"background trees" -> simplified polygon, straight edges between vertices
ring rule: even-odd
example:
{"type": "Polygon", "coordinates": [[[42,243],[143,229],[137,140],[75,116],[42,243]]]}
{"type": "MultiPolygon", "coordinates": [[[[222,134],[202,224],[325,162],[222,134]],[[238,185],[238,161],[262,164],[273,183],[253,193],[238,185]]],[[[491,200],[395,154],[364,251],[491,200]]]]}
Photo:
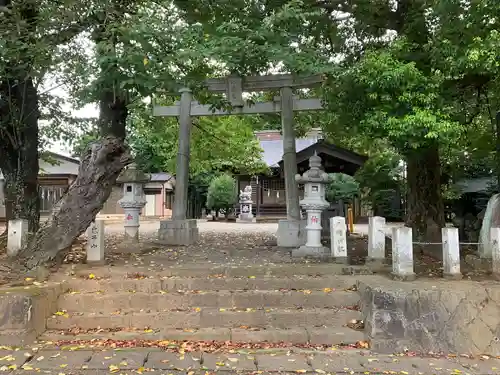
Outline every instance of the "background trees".
{"type": "MultiPolygon", "coordinates": [[[[297,95],[320,95],[324,101],[326,111],[296,115],[298,134],[313,126],[322,126],[329,141],[369,155],[372,159],[356,177],[365,198],[376,208],[382,191],[408,188],[408,222],[420,239],[435,239],[444,223],[443,191],[460,177],[500,175],[500,140],[494,114],[500,107],[499,65],[498,61],[500,9],[493,0],[468,2],[449,0],[330,0],[252,0],[191,0],[63,1],[0,0],[0,142],[0,166],[6,178],[8,218],[28,217],[32,232],[38,227],[38,200],[36,181],[41,136],[62,137],[78,145],[76,153],[83,155],[81,178],[69,192],[52,227],[38,233],[25,255],[30,260],[40,249],[41,258],[30,264],[38,264],[71,244],[72,239],[84,230],[109,194],[109,187],[133,155],[146,170],[175,172],[177,121],[154,118],[150,115],[150,101],[172,103],[164,94],[175,91],[179,85],[191,85],[198,100],[222,107],[226,104],[223,97],[209,97],[200,85],[201,79],[233,73],[256,74],[272,72],[320,73],[328,77],[322,88],[298,91],[297,95]],[[92,102],[99,105],[99,118],[94,121],[73,121],[49,88],[40,89],[49,79],[67,89],[70,103],[76,108],[92,102]],[[73,211],[80,214],[78,223],[74,220],[73,211]]],[[[258,146],[251,131],[279,126],[276,116],[201,118],[194,123],[191,169],[192,181],[225,171],[260,172],[264,167],[258,160],[258,146]]],[[[262,99],[264,94],[255,92],[250,99],[262,99]]]]}
{"type": "Polygon", "coordinates": [[[220,176],[213,178],[208,188],[207,201],[207,208],[215,211],[216,213],[215,217],[217,217],[219,212],[223,211],[226,216],[229,214],[237,201],[238,195],[235,179],[225,173],[220,176]]]}

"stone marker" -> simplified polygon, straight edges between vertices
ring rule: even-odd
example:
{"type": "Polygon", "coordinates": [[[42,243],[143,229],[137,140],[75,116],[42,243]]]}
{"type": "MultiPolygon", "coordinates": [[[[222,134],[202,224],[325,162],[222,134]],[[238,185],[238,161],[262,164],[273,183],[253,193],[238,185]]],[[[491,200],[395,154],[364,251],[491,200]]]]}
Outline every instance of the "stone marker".
{"type": "Polygon", "coordinates": [[[492,228],[500,227],[500,194],[494,194],[490,199],[487,206],[482,223],[480,231],[478,250],[481,258],[492,258],[491,229],[492,228]]]}
{"type": "Polygon", "coordinates": [[[490,239],[491,243],[492,267],[492,275],[496,280],[500,280],[500,227],[491,227],[490,230],[491,237],[490,239]]]}
{"type": "Polygon", "coordinates": [[[105,220],[101,219],[96,219],[89,227],[87,230],[87,237],[88,239],[86,247],[87,260],[87,264],[92,264],[97,265],[104,264],[105,240],[105,220]]]}
{"type": "Polygon", "coordinates": [[[348,256],[347,253],[347,228],[346,223],[344,217],[337,216],[330,218],[331,247],[331,255],[336,262],[343,263],[347,263],[348,256]]]}
{"type": "Polygon", "coordinates": [[[459,238],[459,233],[458,228],[442,228],[443,256],[443,276],[446,278],[457,279],[461,279],[462,275],[460,271],[460,261],[459,238]]]}
{"type": "Polygon", "coordinates": [[[17,219],[15,220],[10,220],[8,224],[7,252],[8,256],[11,257],[15,257],[25,244],[28,232],[28,221],[24,219],[17,219]]]}
{"type": "Polygon", "coordinates": [[[385,247],[386,237],[385,233],[386,223],[386,219],[383,217],[376,216],[372,217],[369,217],[368,247],[368,255],[366,261],[381,262],[381,263],[385,262],[385,247]]]}
{"type": "Polygon", "coordinates": [[[412,236],[412,229],[407,227],[392,228],[392,255],[393,269],[392,273],[393,277],[401,280],[410,281],[416,278],[414,271],[412,236]]]}

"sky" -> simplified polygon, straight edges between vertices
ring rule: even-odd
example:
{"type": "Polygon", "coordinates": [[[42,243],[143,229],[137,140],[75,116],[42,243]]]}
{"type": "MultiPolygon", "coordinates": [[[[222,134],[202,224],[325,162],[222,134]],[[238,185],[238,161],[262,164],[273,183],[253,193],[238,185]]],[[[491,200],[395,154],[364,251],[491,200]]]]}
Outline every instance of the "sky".
{"type": "MultiPolygon", "coordinates": [[[[88,118],[93,117],[98,118],[98,108],[96,104],[90,104],[80,109],[75,109],[68,105],[64,105],[63,109],[71,113],[72,117],[77,117],[88,118]]],[[[71,148],[68,143],[60,141],[52,141],[51,139],[51,144],[48,150],[53,152],[67,156],[71,156],[71,148]]],[[[63,98],[68,98],[69,96],[68,91],[63,85],[52,90],[51,91],[53,95],[63,98]]],[[[50,79],[43,87],[53,87],[53,83],[50,79]]]]}

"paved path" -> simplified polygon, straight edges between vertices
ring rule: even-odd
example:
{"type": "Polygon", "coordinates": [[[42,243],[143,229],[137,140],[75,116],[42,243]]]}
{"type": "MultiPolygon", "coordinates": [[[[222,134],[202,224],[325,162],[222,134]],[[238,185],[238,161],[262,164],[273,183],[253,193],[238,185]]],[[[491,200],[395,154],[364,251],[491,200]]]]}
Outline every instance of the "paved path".
{"type": "MultiPolygon", "coordinates": [[[[231,222],[198,221],[198,227],[201,232],[226,232],[267,233],[275,234],[278,228],[278,223],[262,223],[244,224],[231,222]]],[[[148,221],[141,223],[141,233],[150,234],[156,233],[159,228],[159,222],[148,221]]],[[[123,232],[123,225],[121,224],[114,223],[106,225],[106,232],[120,234],[123,232]]],[[[368,235],[368,224],[355,224],[355,232],[364,235],[368,235]]],[[[392,228],[398,226],[405,225],[402,223],[388,223],[386,230],[387,235],[390,235],[392,228]]]]}
{"type": "Polygon", "coordinates": [[[112,349],[97,349],[73,347],[74,351],[57,348],[40,350],[36,352],[24,351],[4,351],[0,360],[0,371],[18,370],[13,373],[25,374],[29,373],[66,374],[101,374],[105,373],[130,374],[153,372],[157,374],[212,374],[216,371],[229,374],[234,373],[260,374],[273,373],[296,374],[310,373],[321,374],[392,374],[417,375],[498,374],[500,370],[500,359],[438,358],[427,358],[400,356],[377,356],[365,351],[361,352],[357,350],[346,351],[308,352],[291,351],[257,352],[253,351],[225,353],[190,352],[187,345],[186,348],[168,352],[158,348],[112,349]]]}

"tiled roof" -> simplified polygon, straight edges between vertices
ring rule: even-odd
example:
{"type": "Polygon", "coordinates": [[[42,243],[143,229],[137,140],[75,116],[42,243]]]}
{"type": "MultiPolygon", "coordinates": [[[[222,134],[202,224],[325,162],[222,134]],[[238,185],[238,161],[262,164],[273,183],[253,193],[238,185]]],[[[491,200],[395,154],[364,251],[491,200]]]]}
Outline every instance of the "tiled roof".
{"type": "MultiPolygon", "coordinates": [[[[277,167],[279,162],[283,159],[283,140],[263,140],[265,141],[260,141],[260,145],[263,150],[262,160],[270,167],[277,167]]],[[[316,143],[317,143],[317,139],[296,139],[296,152],[299,152],[316,143]]]]}
{"type": "Polygon", "coordinates": [[[172,180],[172,175],[168,173],[162,172],[158,173],[151,173],[151,180],[149,181],[165,182],[170,180],[171,178],[172,180]]]}

